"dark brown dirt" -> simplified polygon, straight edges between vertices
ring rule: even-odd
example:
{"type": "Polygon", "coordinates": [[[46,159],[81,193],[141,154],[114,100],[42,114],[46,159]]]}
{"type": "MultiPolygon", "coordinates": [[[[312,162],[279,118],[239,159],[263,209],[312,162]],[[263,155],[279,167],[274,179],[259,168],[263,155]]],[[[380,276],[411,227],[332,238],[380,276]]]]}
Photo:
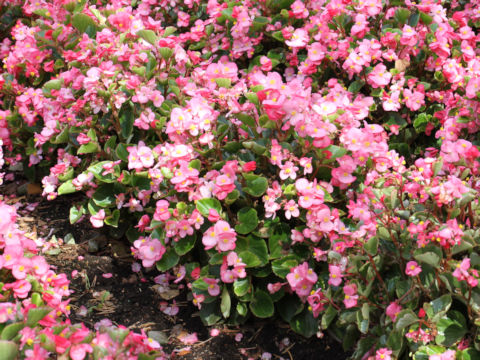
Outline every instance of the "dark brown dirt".
{"type": "Polygon", "coordinates": [[[72,323],[83,322],[92,329],[99,320],[109,318],[113,323],[126,326],[135,331],[159,331],[164,333],[166,342],[163,346],[166,353],[172,353],[172,358],[190,360],[211,359],[260,359],[263,352],[272,353],[272,359],[293,359],[297,360],[330,359],[341,360],[347,358],[340,345],[326,335],[323,339],[312,338],[306,339],[294,333],[284,324],[277,320],[263,321],[253,320],[238,328],[217,327],[220,331],[219,335],[212,338],[209,334],[210,329],[204,326],[197,314],[197,310],[187,298],[187,290],[181,289],[175,300],[181,309],[177,316],[168,316],[159,310],[159,305],[162,300],[152,288],[157,271],[140,275],[132,272],[130,264],[134,261],[129,254],[129,245],[126,239],[114,240],[96,232],[86,220],[72,226],[68,221],[69,208],[76,201],[81,200],[81,196],[73,195],[60,197],[53,201],[48,201],[37,195],[14,195],[21,182],[5,184],[0,187],[0,194],[10,195],[9,203],[15,203],[20,201],[24,204],[40,202],[32,212],[20,206],[20,227],[38,237],[63,239],[69,233],[73,235],[76,244],[60,244],[58,254],[47,256],[48,261],[57,268],[57,272],[64,272],[72,279],[70,287],[74,292],[71,297],[72,312],[70,316],[72,323]],[[196,332],[200,341],[188,347],[178,339],[178,334],[196,332]],[[93,237],[101,245],[99,251],[94,253],[88,253],[88,240],[93,237]],[[79,311],[83,305],[89,310],[86,316],[80,316],[79,311]],[[235,341],[235,334],[243,334],[241,341],[235,341]],[[106,273],[112,273],[112,278],[102,277],[106,273]],[[73,279],[71,275],[73,271],[79,272],[73,279]]]}

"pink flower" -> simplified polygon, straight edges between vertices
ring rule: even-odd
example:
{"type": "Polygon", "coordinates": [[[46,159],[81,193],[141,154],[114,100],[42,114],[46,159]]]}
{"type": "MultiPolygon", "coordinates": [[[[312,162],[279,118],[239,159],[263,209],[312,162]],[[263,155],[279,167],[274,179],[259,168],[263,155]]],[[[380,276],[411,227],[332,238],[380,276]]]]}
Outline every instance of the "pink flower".
{"type": "Polygon", "coordinates": [[[356,306],[357,304],[358,295],[356,294],[357,292],[357,288],[356,284],[348,284],[350,285],[346,285],[342,288],[345,294],[344,303],[346,308],[350,308],[356,306]]]}
{"type": "Polygon", "coordinates": [[[363,14],[358,14],[355,16],[355,20],[354,24],[351,29],[351,35],[359,38],[363,38],[368,30],[368,25],[369,23],[366,16],[363,14]]]}
{"type": "Polygon", "coordinates": [[[29,281],[25,280],[17,280],[17,281],[10,283],[5,284],[3,287],[4,290],[7,290],[12,289],[14,293],[15,297],[22,298],[26,298],[31,289],[31,285],[29,281]]]}
{"type": "Polygon", "coordinates": [[[246,163],[242,166],[242,171],[245,172],[255,171],[256,167],[256,163],[255,161],[251,161],[246,163]]]}
{"type": "Polygon", "coordinates": [[[77,142],[81,145],[88,144],[91,140],[92,139],[85,134],[82,133],[77,136],[77,142]]]}
{"type": "Polygon", "coordinates": [[[201,308],[201,303],[205,300],[205,296],[203,294],[199,294],[193,293],[193,297],[194,297],[193,301],[194,305],[196,305],[200,310],[201,308]]]}
{"type": "Polygon", "coordinates": [[[402,308],[397,302],[392,302],[386,309],[386,315],[390,317],[393,323],[396,319],[402,308]]]}
{"type": "Polygon", "coordinates": [[[208,229],[202,238],[202,242],[205,246],[206,250],[210,249],[216,246],[218,251],[227,251],[235,249],[236,233],[230,226],[226,221],[220,220],[213,226],[208,229]]]}
{"type": "Polygon", "coordinates": [[[455,360],[456,356],[456,352],[453,350],[446,350],[445,352],[441,354],[437,354],[431,355],[429,356],[429,360],[455,360]]]}
{"type": "Polygon", "coordinates": [[[409,261],[406,265],[406,269],[405,271],[408,276],[417,276],[422,270],[421,268],[416,261],[409,261]]]}
{"type": "Polygon", "coordinates": [[[191,345],[199,341],[196,333],[195,332],[191,334],[187,333],[181,333],[178,337],[178,339],[187,345],[191,345]]]}
{"type": "Polygon", "coordinates": [[[320,288],[313,292],[308,296],[307,300],[310,306],[309,307],[311,310],[315,318],[319,316],[320,312],[324,310],[325,305],[329,302],[325,295],[322,291],[320,288]]]}
{"type": "Polygon", "coordinates": [[[209,210],[208,220],[212,222],[216,222],[220,219],[220,215],[219,214],[215,209],[211,208],[209,210]]]}
{"type": "Polygon", "coordinates": [[[220,293],[220,288],[218,284],[218,279],[206,278],[205,277],[204,282],[208,284],[208,289],[207,289],[210,296],[218,296],[220,293]]]}
{"type": "Polygon", "coordinates": [[[165,246],[157,239],[148,240],[144,238],[135,241],[133,251],[136,256],[142,260],[143,267],[149,267],[153,265],[157,261],[161,259],[166,250],[165,246]]]}
{"type": "Polygon", "coordinates": [[[376,353],[375,360],[390,360],[392,359],[390,355],[392,354],[392,351],[386,348],[382,348],[376,351],[376,353]]]}
{"type": "Polygon", "coordinates": [[[298,206],[294,200],[289,200],[284,206],[285,213],[285,217],[288,219],[291,219],[291,217],[298,217],[300,213],[298,207],[298,206]]]}
{"type": "Polygon", "coordinates": [[[260,60],[261,68],[264,71],[271,71],[272,67],[272,63],[270,59],[266,56],[261,56],[260,60]]]}
{"type": "Polygon", "coordinates": [[[98,211],[97,214],[91,216],[90,219],[91,224],[96,228],[99,228],[103,226],[104,220],[106,216],[104,209],[102,209],[98,211]]]}
{"type": "Polygon", "coordinates": [[[93,350],[92,346],[88,344],[83,343],[81,344],[72,345],[72,346],[69,353],[72,360],[83,360],[85,357],[87,352],[91,353],[93,350]]]}
{"type": "Polygon", "coordinates": [[[297,179],[296,178],[296,171],[298,171],[298,167],[295,166],[292,161],[287,161],[284,165],[280,166],[281,170],[279,175],[282,180],[285,180],[289,178],[293,180],[297,179]]]}
{"type": "Polygon", "coordinates": [[[169,219],[171,215],[169,209],[169,202],[166,200],[158,200],[156,204],[156,209],[153,218],[158,221],[165,221],[169,219]]]}
{"type": "Polygon", "coordinates": [[[307,44],[309,40],[309,36],[307,31],[302,28],[300,28],[295,30],[290,40],[288,40],[284,43],[289,46],[295,48],[299,48],[303,47],[307,44]]]}
{"type": "Polygon", "coordinates": [[[306,262],[296,267],[291,269],[289,274],[286,277],[292,289],[301,297],[308,296],[311,290],[313,285],[316,283],[318,278],[316,273],[311,269],[309,267],[307,262],[306,262]]]}
{"type": "Polygon", "coordinates": [[[335,265],[329,265],[330,279],[329,277],[328,284],[335,286],[339,286],[341,284],[343,275],[340,267],[335,265]]]}
{"type": "Polygon", "coordinates": [[[409,89],[405,89],[403,92],[403,96],[404,98],[405,104],[409,109],[413,111],[417,111],[420,107],[424,105],[424,94],[418,91],[414,91],[413,94],[409,89]]]}
{"type": "Polygon", "coordinates": [[[391,74],[383,64],[379,64],[374,67],[374,69],[368,74],[367,79],[368,83],[374,88],[377,88],[384,87],[389,84],[392,77],[392,75],[391,74]]]}

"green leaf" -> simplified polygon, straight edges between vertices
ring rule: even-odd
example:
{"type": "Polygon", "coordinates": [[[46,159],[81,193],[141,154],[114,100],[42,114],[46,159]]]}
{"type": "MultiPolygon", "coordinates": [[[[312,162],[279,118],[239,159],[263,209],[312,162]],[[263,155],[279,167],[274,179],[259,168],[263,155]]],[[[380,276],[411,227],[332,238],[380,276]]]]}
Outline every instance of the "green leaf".
{"type": "Polygon", "coordinates": [[[52,309],[48,307],[36,307],[38,308],[33,308],[28,311],[27,318],[26,326],[31,327],[31,328],[35,327],[40,320],[41,320],[52,311],[52,309]]]}
{"type": "Polygon", "coordinates": [[[270,120],[269,116],[265,114],[259,117],[259,122],[260,126],[266,129],[275,129],[277,128],[277,124],[272,120],[270,120]]]}
{"type": "Polygon", "coordinates": [[[239,315],[243,316],[247,316],[246,315],[248,311],[248,309],[246,305],[246,304],[239,302],[236,307],[236,309],[239,315]]]}
{"type": "Polygon", "coordinates": [[[317,333],[318,327],[318,321],[314,318],[312,313],[306,309],[299,314],[294,317],[290,322],[292,329],[296,332],[308,338],[317,333]]]}
{"type": "Polygon", "coordinates": [[[103,161],[98,163],[97,163],[87,168],[87,171],[93,174],[97,179],[107,183],[112,183],[116,181],[116,177],[112,174],[102,175],[102,174],[105,170],[102,165],[113,163],[110,161],[103,161]]]}
{"type": "Polygon", "coordinates": [[[198,292],[202,292],[207,291],[209,286],[203,279],[204,278],[202,278],[195,280],[192,284],[192,289],[197,291],[198,292]]]}
{"type": "Polygon", "coordinates": [[[459,354],[457,351],[457,359],[460,360],[471,360],[480,359],[480,352],[472,348],[467,348],[469,349],[462,350],[459,354]]]}
{"type": "Polygon", "coordinates": [[[19,331],[23,329],[26,325],[22,322],[16,322],[18,323],[13,323],[8,325],[2,330],[1,335],[1,339],[4,340],[10,340],[17,336],[19,331]]]}
{"type": "Polygon", "coordinates": [[[298,296],[290,294],[286,294],[281,300],[279,300],[276,304],[277,311],[284,321],[289,322],[305,308],[298,296]]]}
{"type": "Polygon", "coordinates": [[[70,127],[68,126],[66,126],[53,140],[50,141],[55,144],[68,143],[69,139],[69,131],[70,127]]]}
{"type": "Polygon", "coordinates": [[[179,261],[179,257],[173,248],[168,248],[166,252],[165,252],[160,260],[156,262],[156,267],[159,271],[164,272],[170,269],[176,265],[177,265],[178,261],[179,261]]]}
{"type": "Polygon", "coordinates": [[[442,158],[440,157],[433,165],[433,175],[436,176],[437,176],[439,172],[440,172],[443,167],[443,165],[444,163],[442,158]]]}
{"type": "Polygon", "coordinates": [[[127,150],[125,145],[123,144],[118,144],[117,149],[116,147],[115,153],[118,159],[125,161],[123,162],[128,162],[128,154],[129,156],[128,150],[127,150]]]}
{"type": "Polygon", "coordinates": [[[196,240],[196,236],[194,233],[194,235],[181,238],[177,241],[173,243],[174,248],[176,253],[181,256],[184,255],[190,251],[194,247],[196,240]]]}
{"type": "Polygon", "coordinates": [[[236,296],[241,297],[245,295],[249,291],[250,287],[250,279],[248,278],[244,278],[242,279],[237,279],[233,284],[233,289],[236,296]]]}
{"type": "Polygon", "coordinates": [[[373,256],[377,254],[378,248],[378,242],[379,244],[378,238],[377,236],[373,236],[365,243],[364,247],[367,253],[373,256]]]}
{"type": "Polygon", "coordinates": [[[78,149],[77,152],[78,155],[99,152],[100,150],[98,143],[94,142],[89,142],[89,143],[81,145],[78,149]]]}
{"type": "Polygon", "coordinates": [[[231,86],[231,79],[227,78],[216,78],[215,80],[216,84],[220,87],[226,88],[230,88],[231,86]]]}
{"type": "Polygon", "coordinates": [[[358,93],[365,84],[365,81],[361,80],[356,80],[349,85],[348,90],[350,92],[354,93],[358,93]]]}
{"type": "Polygon", "coordinates": [[[267,246],[265,240],[251,234],[247,237],[238,237],[236,243],[236,251],[242,259],[245,264],[249,267],[264,266],[268,261],[268,251],[267,246]],[[248,264],[248,260],[253,261],[252,255],[258,259],[259,263],[255,265],[248,264]]]}
{"type": "Polygon", "coordinates": [[[405,309],[400,312],[397,316],[397,317],[395,325],[396,330],[400,331],[414,323],[418,321],[418,318],[414,312],[410,309],[405,309]]]}
{"type": "Polygon", "coordinates": [[[338,309],[337,311],[332,305],[329,305],[323,315],[321,321],[321,325],[322,329],[326,330],[333,320],[334,320],[338,313],[338,309]]]}
{"type": "Polygon", "coordinates": [[[457,321],[453,320],[449,318],[441,318],[437,323],[437,335],[434,341],[439,345],[443,345],[447,347],[452,346],[460,341],[468,331],[462,324],[457,321]]]}
{"type": "Polygon", "coordinates": [[[272,32],[272,37],[277,40],[281,42],[284,42],[285,40],[281,31],[277,31],[273,33],[272,32]]]}
{"type": "Polygon", "coordinates": [[[474,200],[478,197],[477,193],[474,191],[470,191],[468,192],[463,194],[461,199],[456,201],[460,207],[462,207],[466,205],[474,200]]]}
{"type": "Polygon", "coordinates": [[[258,16],[254,18],[253,23],[253,30],[255,31],[259,31],[263,29],[268,23],[269,25],[269,18],[261,16],[258,16]]]}
{"type": "Polygon", "coordinates": [[[431,16],[425,13],[420,11],[420,17],[422,22],[426,25],[430,25],[432,23],[433,19],[431,16]]]}
{"type": "Polygon", "coordinates": [[[234,116],[241,121],[241,122],[249,127],[254,128],[256,127],[256,122],[254,118],[253,117],[243,113],[238,113],[234,115],[234,116]]]}
{"type": "MultiPolygon", "coordinates": [[[[72,25],[81,33],[86,33],[89,28],[94,30],[93,36],[96,32],[97,26],[94,20],[86,14],[81,13],[73,16],[72,21],[72,25]]],[[[91,33],[87,34],[91,37],[93,37],[91,33]]]]}
{"type": "Polygon", "coordinates": [[[54,89],[56,90],[60,90],[62,86],[63,82],[63,79],[55,79],[47,82],[43,85],[43,89],[50,90],[54,89]]]}
{"type": "Polygon", "coordinates": [[[391,331],[388,337],[387,344],[388,348],[394,351],[397,356],[399,354],[398,353],[402,348],[404,340],[403,335],[401,332],[395,331],[391,331]]]}
{"type": "Polygon", "coordinates": [[[257,289],[254,294],[253,299],[249,305],[250,309],[255,316],[261,318],[267,318],[273,316],[274,310],[274,305],[272,300],[268,293],[262,290],[257,289]]]}
{"type": "Polygon", "coordinates": [[[31,296],[31,303],[37,306],[38,307],[43,305],[44,304],[43,300],[41,296],[38,292],[33,292],[31,296]]]}
{"type": "MultiPolygon", "coordinates": [[[[247,92],[246,94],[245,92],[245,97],[252,103],[258,106],[259,106],[259,102],[258,95],[254,92],[247,92]]],[[[243,122],[241,119],[240,120],[243,122]]],[[[252,126],[254,126],[253,124],[252,126]]]]}
{"type": "Polygon", "coordinates": [[[290,269],[298,265],[298,258],[294,255],[290,254],[282,258],[274,260],[272,263],[272,271],[278,276],[285,279],[287,274],[290,273],[290,269]]]}
{"type": "Polygon", "coordinates": [[[226,285],[225,285],[222,292],[221,299],[220,309],[224,318],[228,318],[230,316],[231,304],[231,299],[226,285]]]}
{"type": "Polygon", "coordinates": [[[430,302],[430,304],[432,307],[433,315],[435,316],[439,316],[437,315],[443,316],[442,314],[446,313],[450,308],[452,303],[452,298],[450,294],[446,294],[430,302]]]}
{"type": "Polygon", "coordinates": [[[369,304],[367,303],[363,303],[361,310],[356,311],[356,318],[357,326],[359,330],[362,334],[367,334],[369,329],[370,319],[370,311],[369,304]]]}
{"type": "Polygon", "coordinates": [[[243,263],[245,263],[247,268],[253,268],[257,267],[262,266],[262,261],[253,253],[251,251],[245,250],[246,251],[237,252],[242,260],[243,263]]]}
{"type": "Polygon", "coordinates": [[[112,215],[105,217],[105,220],[104,220],[107,225],[109,225],[113,227],[118,227],[118,223],[120,216],[120,211],[117,209],[115,209],[112,213],[112,215]]]}
{"type": "Polygon", "coordinates": [[[157,43],[158,39],[155,33],[151,30],[138,30],[136,34],[140,37],[148,42],[153,45],[154,45],[157,43]]]}
{"type": "Polygon", "coordinates": [[[247,180],[247,187],[243,187],[243,191],[255,197],[259,197],[263,195],[267,189],[268,187],[268,182],[266,178],[264,177],[258,177],[256,178],[251,180],[247,180]]]}
{"type": "Polygon", "coordinates": [[[161,36],[166,37],[167,37],[173,34],[174,34],[177,29],[176,27],[172,26],[167,26],[164,31],[163,35],[161,36]]]}
{"type": "Polygon", "coordinates": [[[61,174],[58,175],[58,179],[63,182],[64,181],[66,181],[72,179],[74,175],[74,171],[73,167],[69,167],[67,171],[65,173],[61,174]]]}
{"type": "Polygon", "coordinates": [[[57,191],[59,195],[63,195],[73,193],[77,191],[75,187],[72,183],[72,180],[69,180],[67,181],[61,185],[60,186],[57,191]]]}
{"type": "Polygon", "coordinates": [[[408,9],[402,8],[398,8],[395,13],[394,17],[396,21],[403,25],[404,24],[406,23],[410,15],[410,11],[408,9]]]}
{"type": "Polygon", "coordinates": [[[114,192],[113,186],[105,184],[98,187],[92,197],[93,202],[98,206],[104,208],[114,205],[116,202],[116,198],[114,192]]]}
{"type": "Polygon", "coordinates": [[[203,323],[208,326],[214,325],[222,319],[222,317],[218,311],[218,303],[219,302],[216,301],[209,303],[202,303],[202,307],[200,311],[200,317],[203,323]]]}
{"type": "Polygon", "coordinates": [[[432,252],[425,252],[427,253],[413,255],[415,256],[414,257],[417,261],[425,263],[435,267],[437,267],[440,262],[440,258],[436,253],[432,252]]]}
{"type": "Polygon", "coordinates": [[[159,50],[160,53],[163,59],[167,60],[172,57],[173,53],[174,55],[174,50],[170,48],[166,47],[161,47],[159,50]]]}
{"type": "Polygon", "coordinates": [[[233,190],[233,191],[228,194],[224,201],[225,201],[226,204],[230,205],[234,203],[240,196],[240,192],[236,189],[233,190]]]}
{"type": "Polygon", "coordinates": [[[127,104],[122,107],[122,109],[119,118],[121,129],[121,134],[124,139],[128,139],[131,135],[133,131],[134,116],[133,109],[131,105],[132,104],[127,104]]]}
{"type": "Polygon", "coordinates": [[[409,26],[413,27],[414,28],[416,27],[419,21],[420,16],[421,15],[417,12],[411,15],[408,21],[409,26]]]}
{"type": "Polygon", "coordinates": [[[221,213],[222,209],[221,203],[216,199],[214,198],[203,198],[205,199],[201,199],[196,202],[196,207],[197,209],[203,216],[208,217],[210,208],[215,210],[219,213],[221,213]]]}
{"type": "Polygon", "coordinates": [[[290,242],[291,229],[288,225],[284,223],[274,225],[272,230],[268,241],[270,253],[270,259],[275,259],[284,256],[283,249],[283,244],[289,244],[290,242]]]}
{"type": "Polygon", "coordinates": [[[82,208],[79,210],[76,206],[72,206],[70,209],[69,216],[69,220],[71,224],[73,224],[75,223],[82,217],[83,213],[83,208],[82,208]]]}
{"type": "Polygon", "coordinates": [[[343,337],[342,346],[345,352],[351,349],[353,349],[352,348],[358,339],[359,335],[359,333],[357,327],[353,324],[349,324],[351,325],[348,325],[345,332],[345,336],[343,337]]]}
{"type": "Polygon", "coordinates": [[[17,358],[18,350],[17,346],[14,342],[5,340],[0,340],[0,360],[14,360],[17,358]]]}
{"type": "Polygon", "coordinates": [[[247,234],[254,230],[258,225],[258,220],[257,211],[254,209],[245,207],[240,210],[237,215],[239,224],[235,226],[236,232],[240,234],[247,234]]]}
{"type": "Polygon", "coordinates": [[[413,124],[415,129],[417,133],[423,133],[425,130],[429,122],[429,119],[430,115],[428,115],[425,113],[420,113],[415,119],[413,124]]]}

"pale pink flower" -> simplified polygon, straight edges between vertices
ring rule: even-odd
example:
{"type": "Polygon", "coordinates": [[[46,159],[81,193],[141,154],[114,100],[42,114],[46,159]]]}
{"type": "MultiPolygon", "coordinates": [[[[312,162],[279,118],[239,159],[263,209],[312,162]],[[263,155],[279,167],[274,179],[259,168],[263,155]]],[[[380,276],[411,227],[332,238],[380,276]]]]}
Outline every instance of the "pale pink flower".
{"type": "Polygon", "coordinates": [[[422,270],[421,268],[416,261],[410,261],[406,264],[406,268],[405,273],[409,276],[417,276],[422,270]]]}
{"type": "Polygon", "coordinates": [[[93,226],[93,227],[98,228],[102,227],[104,223],[104,220],[106,216],[104,209],[102,209],[98,211],[97,214],[93,215],[90,217],[90,221],[93,226]]]}

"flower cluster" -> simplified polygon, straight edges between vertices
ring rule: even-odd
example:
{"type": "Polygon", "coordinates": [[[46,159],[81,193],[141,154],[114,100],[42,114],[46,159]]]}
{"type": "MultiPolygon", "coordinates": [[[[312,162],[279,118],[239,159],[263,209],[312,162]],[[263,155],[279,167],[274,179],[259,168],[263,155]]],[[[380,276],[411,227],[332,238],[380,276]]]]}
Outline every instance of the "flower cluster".
{"type": "Polygon", "coordinates": [[[24,359],[42,359],[58,356],[74,360],[83,360],[95,352],[106,358],[112,358],[121,352],[127,358],[133,358],[155,351],[158,359],[166,359],[159,344],[143,334],[136,334],[121,326],[117,327],[112,325],[104,326],[95,331],[87,329],[84,324],[72,324],[68,318],[70,308],[68,296],[70,295],[69,282],[66,275],[55,273],[42,255],[40,255],[35,241],[27,237],[25,233],[19,230],[16,224],[16,212],[14,207],[7,205],[0,199],[0,269],[3,279],[1,292],[0,313],[0,321],[3,331],[2,350],[24,359]],[[12,333],[4,329],[15,329],[18,333],[12,333]]]}

